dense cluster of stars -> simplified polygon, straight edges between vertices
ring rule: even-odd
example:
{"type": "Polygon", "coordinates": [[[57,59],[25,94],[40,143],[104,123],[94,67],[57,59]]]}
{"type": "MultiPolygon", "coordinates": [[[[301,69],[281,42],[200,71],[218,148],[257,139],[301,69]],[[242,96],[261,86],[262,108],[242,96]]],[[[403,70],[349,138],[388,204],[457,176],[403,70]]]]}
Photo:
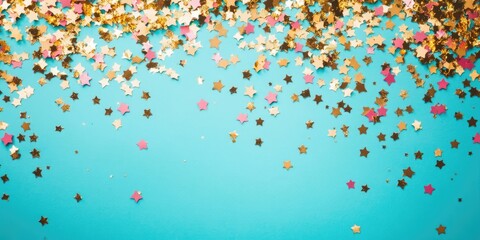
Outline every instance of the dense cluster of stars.
{"type": "MultiPolygon", "coordinates": [[[[183,51],[193,58],[201,48],[210,48],[218,50],[210,59],[219,69],[227,69],[243,60],[239,55],[222,56],[222,44],[226,38],[233,37],[239,49],[259,52],[250,68],[235,74],[249,84],[243,88],[220,79],[210,82],[198,76],[198,84],[210,83],[213,93],[243,94],[248,101],[244,110],[233,119],[242,124],[249,124],[249,112],[262,110],[255,107],[265,103],[266,115],[255,120],[255,126],[262,127],[268,115],[274,118],[281,114],[280,102],[289,99],[294,103],[309,101],[321,106],[336,120],[359,109],[366,122],[355,128],[359,135],[372,135],[369,123],[377,124],[390,113],[388,103],[392,93],[388,88],[399,81],[401,69],[406,69],[415,87],[426,90],[421,100],[430,107],[430,112],[419,115],[437,118],[453,110],[456,121],[466,121],[465,127],[476,129],[479,116],[456,109],[449,109],[448,103],[440,103],[435,97],[441,90],[455,95],[460,99],[478,99],[480,92],[474,84],[479,77],[475,63],[479,57],[480,10],[478,4],[472,0],[460,1],[401,0],[371,1],[335,0],[331,1],[293,0],[284,1],[272,0],[215,1],[209,0],[172,1],[168,0],[75,1],[65,0],[22,1],[0,0],[0,30],[7,32],[10,41],[0,39],[0,64],[24,71],[23,62],[33,60],[32,75],[39,76],[37,83],[22,80],[14,71],[0,69],[0,80],[9,87],[9,93],[1,92],[3,102],[16,110],[41,87],[58,79],[61,90],[69,92],[70,84],[77,84],[85,88],[101,87],[105,88],[115,81],[124,95],[132,97],[140,87],[141,79],[136,78],[137,71],[144,67],[150,72],[164,75],[173,80],[182,81],[182,72],[162,64],[176,51],[183,51]],[[268,70],[275,63],[280,68],[303,67],[303,79],[296,79],[288,74],[278,81],[268,83],[271,90],[267,92],[256,91],[252,78],[268,70]],[[126,33],[130,34],[141,49],[141,55],[134,55],[129,49],[121,53],[116,51],[115,45],[126,33]],[[101,46],[90,35],[83,39],[77,37],[83,28],[96,26],[100,38],[109,44],[101,46]],[[96,70],[104,75],[98,80],[80,63],[73,66],[73,55],[80,55],[96,70]],[[368,92],[376,92],[371,106],[360,106],[350,99],[364,96],[368,92]],[[326,90],[338,92],[344,99],[333,105],[324,104],[326,90]],[[25,52],[8,43],[12,40],[39,46],[33,53],[25,52]],[[374,63],[372,57],[375,52],[394,55],[395,62],[374,63]],[[405,62],[407,55],[416,58],[429,69],[428,74],[417,71],[417,66],[405,62]],[[127,68],[117,63],[110,65],[106,63],[105,58],[114,58],[118,55],[132,63],[127,68]],[[365,55],[341,58],[341,52],[357,48],[366,50],[365,55]],[[362,69],[368,67],[381,74],[382,81],[371,81],[362,69]],[[283,99],[282,89],[292,85],[300,85],[303,89],[283,99]],[[451,76],[462,76],[463,88],[453,89],[448,85],[451,76]],[[203,43],[196,36],[205,29],[217,35],[203,43]],[[405,24],[398,26],[392,21],[393,17],[418,24],[418,29],[413,29],[405,24]],[[327,69],[339,74],[333,79],[322,79],[318,73],[327,69]],[[374,30],[381,28],[397,32],[392,40],[374,30]],[[277,57],[279,52],[295,52],[299,56],[294,59],[277,57]],[[17,26],[17,22],[25,16],[31,24],[24,29],[17,26]],[[150,42],[150,37],[159,31],[163,36],[159,43],[150,42]],[[356,37],[356,29],[364,28],[365,38],[356,37]],[[429,74],[441,74],[444,78],[432,81],[429,74]],[[38,23],[43,18],[49,26],[38,23]]],[[[2,143],[8,150],[13,161],[23,157],[19,144],[28,140],[32,147],[39,137],[32,131],[41,128],[40,124],[28,120],[28,112],[21,110],[18,122],[9,123],[1,121],[0,128],[3,132],[2,143]],[[18,133],[11,132],[8,126],[12,124],[20,126],[23,131],[18,133]]],[[[115,107],[105,105],[99,93],[91,99],[93,107],[103,106],[105,116],[120,115],[112,121],[113,129],[121,131],[123,116],[136,106],[121,102],[115,107]]],[[[380,132],[375,136],[381,144],[389,137],[394,141],[399,141],[402,133],[411,129],[416,132],[423,129],[421,118],[412,122],[398,121],[395,132],[380,132]]],[[[83,97],[81,92],[72,91],[67,99],[57,98],[52,100],[63,113],[74,111],[76,102],[83,97]]],[[[341,123],[324,131],[328,138],[348,137],[352,127],[341,123]]],[[[401,189],[408,188],[408,181],[416,175],[410,166],[402,170],[396,184],[401,189]]],[[[442,158],[442,149],[436,149],[431,156],[435,158],[435,167],[440,170],[447,165],[442,158]]],[[[415,112],[413,105],[391,111],[398,117],[415,112]]],[[[44,178],[50,168],[37,166],[32,172],[35,178],[44,178]]],[[[209,111],[208,95],[197,101],[198,111],[209,111]]],[[[239,131],[233,130],[224,135],[234,143],[241,140],[239,131]]],[[[41,158],[41,150],[34,146],[28,152],[32,159],[41,158]]],[[[307,118],[305,124],[306,129],[326,127],[307,118]]],[[[295,160],[280,160],[285,170],[293,170],[295,160]]],[[[368,158],[370,150],[366,146],[357,150],[360,158],[368,158]]],[[[155,113],[151,108],[144,108],[142,116],[149,120],[155,113]]],[[[135,143],[140,150],[148,150],[148,142],[142,139],[135,143]]],[[[308,154],[309,147],[302,144],[291,148],[297,148],[299,154],[308,154]]],[[[472,144],[480,144],[480,134],[471,130],[472,144]]],[[[143,199],[142,192],[135,190],[131,196],[136,203],[143,199]]],[[[436,189],[429,183],[424,186],[424,194],[432,195],[436,189]]],[[[413,153],[414,160],[423,160],[424,152],[420,149],[413,153]]],[[[264,140],[259,136],[251,141],[255,146],[262,147],[264,140]]],[[[141,99],[149,101],[151,90],[142,90],[141,99]]],[[[448,139],[452,149],[457,149],[461,143],[455,139],[448,139]]],[[[60,134],[65,128],[57,122],[52,130],[60,134]]],[[[404,100],[411,97],[406,89],[397,94],[404,100]]],[[[440,225],[436,228],[438,234],[446,234],[446,226],[440,225]]],[[[41,216],[38,222],[43,226],[49,224],[47,217],[41,216]]],[[[188,67],[188,58],[177,63],[180,68],[188,67]]],[[[73,198],[78,204],[83,200],[82,194],[76,193],[73,198]]],[[[350,228],[354,234],[360,233],[360,226],[355,224],[350,228]]],[[[6,173],[0,177],[4,184],[11,181],[6,173]]],[[[359,191],[367,193],[371,188],[365,183],[359,191]]],[[[355,189],[355,181],[346,182],[348,189],[355,189]]],[[[10,194],[3,193],[1,200],[10,201],[10,194]]]]}

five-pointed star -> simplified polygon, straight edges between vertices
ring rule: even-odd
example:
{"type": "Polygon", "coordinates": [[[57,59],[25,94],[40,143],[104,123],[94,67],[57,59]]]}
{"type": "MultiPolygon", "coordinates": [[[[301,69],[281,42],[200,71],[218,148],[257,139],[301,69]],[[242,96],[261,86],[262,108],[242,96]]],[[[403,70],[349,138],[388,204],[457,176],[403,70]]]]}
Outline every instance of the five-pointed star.
{"type": "Polygon", "coordinates": [[[287,170],[291,169],[293,167],[290,160],[286,160],[288,161],[284,161],[283,164],[283,168],[287,170]]]}
{"type": "Polygon", "coordinates": [[[209,40],[210,44],[210,48],[215,48],[219,49],[219,45],[221,42],[218,37],[215,37],[209,40]]]}
{"type": "Polygon", "coordinates": [[[350,189],[354,189],[355,187],[355,182],[351,180],[348,180],[350,181],[346,183],[349,190],[350,189]]]}
{"type": "Polygon", "coordinates": [[[269,112],[272,116],[276,116],[280,113],[278,107],[272,107],[268,110],[269,112]]]}
{"type": "Polygon", "coordinates": [[[243,124],[243,123],[248,121],[248,116],[249,115],[245,114],[240,113],[237,118],[238,121],[243,124]]]}
{"type": "Polygon", "coordinates": [[[366,158],[367,158],[367,157],[369,153],[369,152],[365,146],[363,149],[360,149],[360,156],[362,156],[366,158]]]}
{"type": "MultiPolygon", "coordinates": [[[[109,79],[107,78],[103,78],[98,82],[100,83],[102,88],[103,88],[109,85],[109,79]]],[[[68,85],[68,81],[64,81],[62,82],[67,82],[67,87],[68,85]]]]}
{"type": "Polygon", "coordinates": [[[213,83],[213,87],[212,90],[217,90],[218,92],[222,92],[221,91],[224,86],[221,81],[221,80],[218,81],[213,83]]]}
{"type": "Polygon", "coordinates": [[[407,184],[407,182],[403,179],[399,180],[398,181],[397,186],[403,189],[404,189],[407,184]]]}
{"type": "Polygon", "coordinates": [[[265,100],[267,100],[268,104],[272,104],[273,102],[277,102],[277,94],[275,93],[269,92],[267,96],[266,95],[265,100]]]}
{"type": "Polygon", "coordinates": [[[336,137],[336,129],[335,128],[333,129],[329,129],[328,131],[328,135],[326,136],[334,138],[336,137]]]}
{"type": "Polygon", "coordinates": [[[412,177],[415,173],[409,166],[407,169],[403,169],[403,176],[405,176],[411,178],[412,178],[412,177]]]}
{"type": "Polygon", "coordinates": [[[42,169],[41,169],[38,167],[32,172],[35,176],[35,178],[42,177],[42,169]]]}
{"type": "Polygon", "coordinates": [[[140,150],[144,150],[148,148],[147,143],[146,141],[142,139],[143,140],[141,140],[137,143],[137,147],[138,146],[140,150]]]}
{"type": "Polygon", "coordinates": [[[248,86],[250,87],[245,87],[246,90],[245,91],[244,95],[246,95],[250,97],[250,98],[254,98],[253,97],[256,92],[256,90],[252,87],[254,86],[248,86]]]}
{"type": "Polygon", "coordinates": [[[197,103],[198,107],[200,111],[205,110],[207,110],[208,102],[202,99],[198,102],[197,103]]]}
{"type": "Polygon", "coordinates": [[[431,184],[424,186],[424,193],[427,194],[432,195],[432,194],[435,189],[431,184]]]}
{"type": "Polygon", "coordinates": [[[256,108],[253,102],[248,102],[247,105],[246,109],[247,109],[251,112],[256,108]]]}
{"type": "Polygon", "coordinates": [[[394,74],[394,75],[398,75],[401,71],[399,67],[397,66],[398,67],[394,67],[393,66],[392,71],[394,74]]]}
{"type": "Polygon", "coordinates": [[[43,216],[42,215],[39,221],[39,223],[43,226],[48,224],[48,218],[43,216]]]}
{"type": "Polygon", "coordinates": [[[418,57],[425,58],[426,54],[428,51],[427,49],[420,45],[420,47],[419,45],[416,49],[416,56],[418,57]]]}
{"type": "Polygon", "coordinates": [[[2,140],[3,144],[6,146],[10,144],[11,143],[13,143],[13,135],[6,133],[4,133],[4,135],[1,140],[2,140]]]}
{"type": "Polygon", "coordinates": [[[359,234],[360,232],[360,226],[359,226],[355,224],[351,227],[352,232],[355,234],[359,234]]]}
{"type": "Polygon", "coordinates": [[[115,128],[116,129],[118,130],[122,125],[121,119],[117,119],[113,121],[112,124],[115,128]]]}
{"type": "Polygon", "coordinates": [[[413,120],[415,121],[412,123],[413,128],[414,126],[415,131],[419,131],[418,130],[422,129],[421,122],[417,120],[413,120]]]}
{"type": "Polygon", "coordinates": [[[442,155],[442,150],[439,148],[437,148],[434,152],[435,157],[441,157],[442,155]]]}
{"type": "Polygon", "coordinates": [[[302,144],[302,145],[298,147],[300,154],[306,154],[307,152],[307,150],[308,148],[302,144]]]}
{"type": "Polygon", "coordinates": [[[437,234],[440,235],[440,234],[444,234],[446,233],[446,229],[447,227],[440,224],[439,227],[436,228],[437,234]]]}
{"type": "Polygon", "coordinates": [[[121,103],[117,109],[122,115],[125,115],[125,113],[130,112],[129,107],[130,106],[124,103],[121,103]]]}
{"type": "Polygon", "coordinates": [[[150,109],[144,109],[144,112],[143,117],[144,115],[147,119],[151,117],[153,114],[152,114],[150,109]]]}
{"type": "Polygon", "coordinates": [[[256,125],[259,126],[263,126],[263,124],[264,120],[262,118],[258,118],[257,120],[256,118],[256,125]]]}

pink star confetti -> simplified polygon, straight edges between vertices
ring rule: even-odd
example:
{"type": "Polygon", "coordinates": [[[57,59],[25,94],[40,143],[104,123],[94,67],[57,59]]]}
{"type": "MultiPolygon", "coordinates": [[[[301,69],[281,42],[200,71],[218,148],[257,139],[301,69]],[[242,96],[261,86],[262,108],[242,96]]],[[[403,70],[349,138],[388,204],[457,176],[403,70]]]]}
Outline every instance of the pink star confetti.
{"type": "Polygon", "coordinates": [[[22,61],[18,61],[12,60],[11,63],[13,68],[21,68],[22,66],[22,61]]]}
{"type": "Polygon", "coordinates": [[[80,82],[82,86],[89,85],[90,87],[90,83],[91,77],[85,72],[81,74],[79,80],[80,78],[80,82]]]}
{"type": "Polygon", "coordinates": [[[432,195],[432,194],[435,189],[436,188],[433,188],[431,184],[424,186],[424,193],[427,194],[432,195]]]}
{"type": "Polygon", "coordinates": [[[13,143],[13,135],[6,133],[4,133],[4,135],[1,140],[2,140],[3,144],[6,146],[12,143],[13,143]]]}
{"type": "Polygon", "coordinates": [[[465,69],[472,70],[474,66],[474,65],[469,59],[461,57],[460,59],[459,57],[457,61],[460,66],[465,69]]]}
{"type": "Polygon", "coordinates": [[[128,112],[130,112],[129,107],[130,106],[124,103],[121,103],[117,110],[123,115],[128,112]]]}
{"type": "Polygon", "coordinates": [[[200,0],[191,0],[189,4],[190,4],[190,6],[194,9],[199,8],[197,7],[201,6],[200,0]]]}
{"type": "Polygon", "coordinates": [[[142,139],[143,140],[140,140],[137,144],[137,145],[141,151],[142,150],[148,149],[147,143],[146,141],[142,139]]]}
{"type": "Polygon", "coordinates": [[[375,11],[375,15],[378,16],[382,16],[384,14],[383,5],[380,6],[374,9],[375,11]]]}
{"type": "Polygon", "coordinates": [[[351,180],[350,181],[346,183],[349,190],[350,189],[354,189],[355,187],[355,182],[351,180]]]}
{"type": "Polygon", "coordinates": [[[480,134],[479,133],[475,133],[477,134],[473,137],[473,143],[478,144],[480,143],[480,134]]]}
{"type": "Polygon", "coordinates": [[[151,50],[149,50],[145,55],[146,58],[150,61],[156,57],[155,54],[156,53],[151,50]]]}
{"type": "Polygon", "coordinates": [[[442,81],[437,82],[438,86],[439,91],[440,90],[443,89],[447,89],[447,87],[449,83],[450,82],[448,82],[444,79],[440,80],[442,81]]]}
{"type": "Polygon", "coordinates": [[[269,92],[267,96],[264,98],[269,102],[267,103],[272,104],[273,102],[277,102],[277,94],[275,93],[269,92]]]}
{"type": "Polygon", "coordinates": [[[197,103],[197,104],[200,111],[203,110],[207,110],[208,102],[202,99],[197,103]]]}
{"type": "Polygon", "coordinates": [[[83,8],[82,3],[75,3],[74,6],[74,12],[78,14],[84,13],[83,12],[83,8]]]}
{"type": "Polygon", "coordinates": [[[339,20],[337,20],[335,24],[335,29],[341,29],[343,27],[344,23],[343,21],[339,20]]]}
{"type": "Polygon", "coordinates": [[[421,42],[428,37],[426,35],[424,32],[420,31],[418,32],[414,35],[415,42],[417,43],[421,42]]]}
{"type": "Polygon", "coordinates": [[[312,84],[314,79],[314,76],[309,74],[305,75],[304,76],[305,83],[307,83],[312,84]]]}
{"type": "Polygon", "coordinates": [[[378,108],[378,116],[386,116],[387,109],[385,108],[383,107],[385,106],[380,106],[382,107],[378,108]]]}
{"type": "Polygon", "coordinates": [[[374,121],[374,117],[378,116],[377,115],[373,109],[371,109],[364,115],[370,120],[368,121],[372,122],[374,121]]]}
{"type": "Polygon", "coordinates": [[[271,16],[267,16],[267,18],[266,18],[268,23],[270,26],[270,27],[274,26],[277,22],[277,20],[275,20],[275,18],[271,16]]]}
{"type": "Polygon", "coordinates": [[[67,8],[71,7],[71,0],[59,0],[60,4],[61,2],[62,8],[67,8]]]}
{"type": "Polygon", "coordinates": [[[430,112],[435,115],[437,115],[444,114],[446,111],[446,106],[441,104],[437,104],[431,107],[431,111],[430,112]]]}
{"type": "Polygon", "coordinates": [[[221,59],[222,61],[222,58],[220,54],[219,53],[215,53],[212,58],[217,64],[218,64],[221,59]]]}
{"type": "Polygon", "coordinates": [[[254,26],[251,24],[249,22],[245,28],[245,33],[247,34],[254,33],[254,26]]]}
{"type": "Polygon", "coordinates": [[[394,46],[397,48],[403,49],[401,48],[403,48],[404,40],[400,38],[397,38],[393,40],[394,46]]]}
{"type": "Polygon", "coordinates": [[[303,46],[301,43],[296,43],[295,52],[302,52],[303,46]]]}
{"type": "Polygon", "coordinates": [[[290,24],[292,29],[296,29],[300,28],[300,24],[298,20],[294,22],[293,22],[290,24]]]}
{"type": "Polygon", "coordinates": [[[237,120],[241,122],[240,123],[244,124],[243,123],[248,121],[248,115],[246,114],[242,114],[242,113],[238,115],[237,120]]]}
{"type": "Polygon", "coordinates": [[[394,74],[393,76],[390,72],[385,78],[384,81],[387,82],[388,85],[390,85],[395,82],[394,74]]]}
{"type": "Polygon", "coordinates": [[[381,74],[385,76],[389,75],[390,71],[390,67],[387,67],[381,71],[381,74]]]}
{"type": "Polygon", "coordinates": [[[135,199],[133,200],[137,203],[142,199],[144,198],[141,196],[141,192],[136,190],[135,190],[131,196],[131,199],[135,199]]]}
{"type": "Polygon", "coordinates": [[[374,54],[374,52],[375,52],[373,47],[368,47],[367,50],[367,54],[374,54]]]}
{"type": "Polygon", "coordinates": [[[94,57],[93,57],[96,63],[103,63],[104,61],[104,54],[95,54],[94,57]]]}
{"type": "Polygon", "coordinates": [[[265,60],[264,67],[263,65],[264,69],[269,70],[269,69],[271,62],[267,60],[265,60]]]}

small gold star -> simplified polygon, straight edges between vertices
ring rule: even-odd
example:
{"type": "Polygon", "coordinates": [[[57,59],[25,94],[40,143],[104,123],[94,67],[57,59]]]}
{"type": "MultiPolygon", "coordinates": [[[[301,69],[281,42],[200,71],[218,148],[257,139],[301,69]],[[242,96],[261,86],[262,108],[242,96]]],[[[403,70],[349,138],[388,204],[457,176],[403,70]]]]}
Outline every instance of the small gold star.
{"type": "Polygon", "coordinates": [[[359,234],[360,232],[360,226],[359,226],[355,224],[351,227],[351,228],[354,234],[359,234]]]}

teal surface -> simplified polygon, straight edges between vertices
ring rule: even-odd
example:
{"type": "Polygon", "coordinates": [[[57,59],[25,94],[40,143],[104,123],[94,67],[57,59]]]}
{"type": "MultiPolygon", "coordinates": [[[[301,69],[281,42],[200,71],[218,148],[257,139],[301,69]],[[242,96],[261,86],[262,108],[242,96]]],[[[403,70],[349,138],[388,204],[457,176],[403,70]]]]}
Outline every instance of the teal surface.
{"type": "MultiPolygon", "coordinates": [[[[82,87],[69,75],[70,89],[61,90],[58,77],[42,87],[37,82],[42,75],[31,72],[34,60],[25,61],[19,70],[0,63],[0,68],[21,77],[24,85],[35,87],[35,94],[15,109],[10,103],[1,102],[0,120],[10,124],[6,131],[16,136],[23,131],[18,113],[27,111],[32,130],[26,133],[39,135],[37,143],[13,141],[22,154],[22,159],[11,161],[8,147],[0,147],[0,175],[7,173],[11,181],[0,185],[0,193],[9,193],[10,201],[0,201],[0,239],[352,239],[479,239],[480,207],[480,147],[471,140],[480,127],[468,127],[467,118],[480,118],[479,99],[467,96],[464,100],[458,98],[452,90],[463,87],[461,81],[468,77],[468,70],[460,77],[448,78],[449,84],[447,91],[438,91],[432,103],[425,104],[422,99],[429,83],[435,85],[443,76],[430,75],[424,88],[417,88],[406,68],[406,64],[413,64],[421,75],[429,74],[428,69],[408,54],[395,83],[389,86],[383,81],[380,65],[386,62],[395,67],[394,55],[377,50],[369,67],[359,60],[367,53],[364,47],[340,52],[340,60],[356,55],[366,80],[367,93],[353,93],[351,98],[344,98],[342,92],[328,90],[328,82],[333,78],[341,78],[337,70],[315,71],[315,81],[320,78],[326,80],[327,86],[305,85],[303,78],[303,67],[294,67],[294,60],[300,53],[280,53],[275,57],[267,56],[271,69],[253,75],[250,80],[242,79],[242,70],[252,71],[258,52],[239,50],[233,37],[237,28],[229,28],[228,38],[222,38],[220,50],[209,48],[208,40],[217,34],[201,29],[198,38],[203,46],[193,58],[178,50],[162,63],[180,74],[178,82],[162,74],[149,73],[144,64],[138,65],[134,77],[141,81],[140,88],[134,90],[133,96],[125,96],[115,81],[103,89],[98,82],[107,73],[92,70],[91,63],[76,55],[71,65],[81,63],[92,78],[91,87],[82,87]],[[375,125],[362,115],[363,106],[373,107],[375,99],[382,88],[390,92],[387,116],[375,125]],[[273,88],[270,83],[284,86],[278,97],[279,116],[274,117],[268,114],[264,97],[273,88]],[[240,62],[224,70],[217,67],[211,56],[218,52],[227,59],[232,53],[240,56],[240,62]],[[324,102],[317,105],[311,97],[294,104],[289,97],[309,87],[312,95],[322,94],[324,102]],[[341,99],[352,106],[353,112],[334,118],[325,106],[335,106],[341,99]],[[251,114],[245,107],[251,99],[243,95],[244,87],[253,85],[257,91],[254,100],[256,108],[251,114]],[[402,170],[410,166],[416,173],[403,190],[396,185],[398,180],[404,178],[402,170]],[[447,113],[433,118],[429,108],[436,103],[447,104],[447,113]],[[401,132],[398,142],[389,138],[401,120],[407,123],[407,130],[401,132]],[[411,105],[415,112],[397,118],[393,110],[411,105]],[[54,101],[59,97],[72,106],[70,112],[63,113],[54,101]],[[119,103],[128,103],[131,111],[122,116],[116,109],[119,103]],[[212,91],[212,83],[219,80],[226,85],[222,92],[212,91]],[[136,204],[130,197],[134,190],[142,191],[143,199],[136,204]],[[276,63],[279,58],[288,58],[291,62],[288,68],[279,68],[276,63]],[[208,110],[200,112],[196,104],[201,99],[209,101],[208,110]],[[248,122],[241,124],[235,120],[239,113],[248,113],[248,122]],[[148,150],[140,151],[135,143],[142,139],[148,142],[148,150]],[[422,130],[415,132],[410,124],[415,120],[422,121],[422,130]],[[231,143],[228,133],[235,129],[239,135],[236,143],[231,143]],[[115,131],[111,121],[122,118],[123,127],[115,131]],[[29,153],[34,148],[41,150],[41,158],[32,159],[29,153]],[[38,166],[44,169],[42,178],[35,178],[32,172],[38,166]],[[424,194],[424,185],[432,184],[435,189],[433,195],[424,194]],[[282,168],[284,160],[291,160],[294,168],[288,171],[282,168]],[[366,146],[370,152],[367,158],[360,157],[358,151],[366,146]],[[441,224],[447,227],[445,235],[438,235],[435,229],[441,224]],[[347,139],[340,130],[343,124],[351,126],[347,139]],[[327,129],[337,128],[337,138],[327,137],[327,129]],[[360,136],[357,130],[363,124],[368,127],[368,134],[360,136]],[[376,136],[381,132],[387,135],[387,142],[379,143],[376,136]],[[299,154],[297,147],[303,144],[308,147],[308,154],[299,154]],[[285,85],[284,74],[293,75],[293,84],[285,85]],[[361,234],[353,234],[350,228],[355,224],[361,226],[361,234]],[[414,160],[414,152],[421,150],[424,154],[423,160],[414,160]],[[41,216],[47,216],[49,224],[42,227],[38,222],[41,216]],[[148,91],[152,97],[147,101],[141,99],[141,91],[148,91]],[[404,101],[399,95],[401,89],[407,90],[410,96],[404,101]],[[151,109],[153,116],[148,119],[142,116],[144,109],[151,109]],[[447,164],[443,169],[438,169],[435,164],[440,158],[447,164]],[[73,102],[69,97],[72,92],[79,92],[79,100],[73,102]],[[450,141],[460,141],[459,149],[450,149],[450,141]],[[259,116],[265,120],[263,127],[256,126],[255,121],[259,116]],[[238,94],[231,95],[227,90],[232,86],[238,87],[238,94]],[[350,179],[356,182],[355,189],[348,189],[346,184],[350,179]],[[78,203],[72,198],[78,191],[84,199],[78,203]],[[454,112],[462,112],[465,119],[456,121],[454,112]],[[304,127],[307,120],[316,122],[311,130],[304,127]],[[433,156],[436,148],[444,150],[441,158],[433,156]],[[110,107],[114,110],[111,116],[104,116],[104,109],[110,107]],[[255,139],[261,137],[264,143],[261,147],[255,146],[255,139]],[[359,191],[365,183],[372,189],[366,193],[359,191]],[[99,105],[92,105],[95,95],[102,99],[99,105]],[[54,132],[56,124],[64,127],[63,132],[54,132]],[[206,80],[201,86],[196,80],[200,75],[206,80]],[[184,68],[178,64],[181,59],[188,60],[184,68]]],[[[121,58],[123,51],[130,48],[134,55],[142,55],[140,48],[127,33],[122,38],[107,45],[116,47],[116,58],[106,57],[107,72],[114,62],[121,64],[122,71],[132,64],[121,58]]],[[[0,37],[14,47],[13,52],[31,52],[39,47],[23,41],[17,44],[4,31],[0,31],[0,37]]],[[[97,28],[84,28],[78,38],[93,37],[99,47],[108,44],[98,38],[97,28]]],[[[401,23],[414,25],[394,18],[396,31],[374,30],[384,36],[387,47],[401,23]]],[[[162,36],[159,31],[150,41],[155,51],[162,36]]],[[[2,81],[0,88],[4,95],[9,95],[8,86],[2,81]]],[[[363,27],[356,30],[358,38],[364,38],[363,27]]],[[[61,65],[48,60],[48,68],[61,65]]],[[[22,27],[29,23],[23,18],[18,24],[22,27]]],[[[480,87],[476,80],[471,86],[480,87]]]]}

